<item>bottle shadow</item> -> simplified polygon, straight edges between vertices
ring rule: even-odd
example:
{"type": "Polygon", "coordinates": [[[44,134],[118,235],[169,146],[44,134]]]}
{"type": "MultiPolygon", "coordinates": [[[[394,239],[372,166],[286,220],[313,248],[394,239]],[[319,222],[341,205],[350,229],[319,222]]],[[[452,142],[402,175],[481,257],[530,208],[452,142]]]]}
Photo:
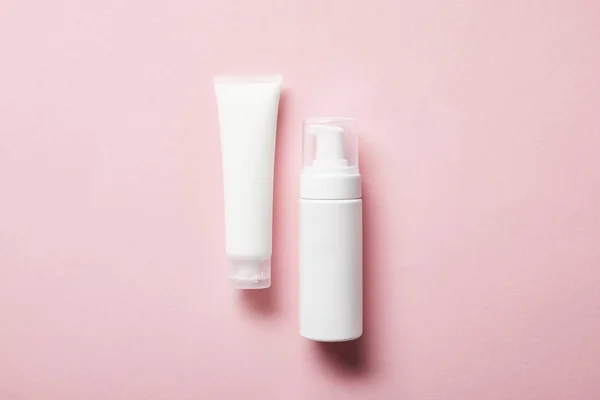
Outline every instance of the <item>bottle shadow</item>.
{"type": "Polygon", "coordinates": [[[369,371],[368,354],[366,345],[367,341],[364,335],[359,338],[351,341],[343,342],[315,342],[315,346],[319,357],[326,368],[329,369],[337,375],[350,376],[362,376],[368,374],[369,371]]]}

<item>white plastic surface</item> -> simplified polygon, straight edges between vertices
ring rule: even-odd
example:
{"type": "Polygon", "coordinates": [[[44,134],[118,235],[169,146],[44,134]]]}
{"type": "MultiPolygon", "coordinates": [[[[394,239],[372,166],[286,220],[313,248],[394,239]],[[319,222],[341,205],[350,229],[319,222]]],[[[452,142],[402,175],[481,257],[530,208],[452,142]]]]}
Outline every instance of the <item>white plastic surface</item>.
{"type": "Polygon", "coordinates": [[[362,199],[340,200],[320,200],[300,199],[299,214],[299,252],[300,332],[302,336],[311,340],[332,342],[353,340],[361,336],[363,331],[362,286],[362,199]]]}
{"type": "Polygon", "coordinates": [[[229,260],[245,260],[243,264],[233,263],[236,268],[230,267],[230,279],[237,288],[249,288],[242,284],[255,280],[263,282],[254,286],[268,287],[270,283],[270,263],[248,262],[248,260],[269,260],[272,252],[272,211],[275,139],[278,108],[282,79],[279,75],[271,77],[215,77],[215,90],[217,99],[221,144],[223,173],[226,243],[226,252],[229,260]]]}

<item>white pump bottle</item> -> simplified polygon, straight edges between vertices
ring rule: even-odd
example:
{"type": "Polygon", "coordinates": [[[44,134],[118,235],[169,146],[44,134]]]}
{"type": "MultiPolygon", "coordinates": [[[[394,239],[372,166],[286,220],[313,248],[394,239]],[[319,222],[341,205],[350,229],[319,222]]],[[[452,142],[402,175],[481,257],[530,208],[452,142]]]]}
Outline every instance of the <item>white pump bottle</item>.
{"type": "Polygon", "coordinates": [[[362,336],[362,215],[361,182],[358,166],[357,136],[353,129],[353,120],[345,118],[306,119],[303,130],[303,167],[301,175],[299,212],[299,254],[300,334],[310,340],[333,342],[352,340],[362,336]]]}

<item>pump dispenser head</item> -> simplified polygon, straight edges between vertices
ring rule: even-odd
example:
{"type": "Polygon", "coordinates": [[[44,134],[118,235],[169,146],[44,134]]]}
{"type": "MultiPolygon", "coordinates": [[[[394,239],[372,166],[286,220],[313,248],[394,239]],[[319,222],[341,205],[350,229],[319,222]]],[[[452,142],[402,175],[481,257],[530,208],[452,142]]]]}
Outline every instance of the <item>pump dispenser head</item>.
{"type": "Polygon", "coordinates": [[[348,162],[345,157],[344,144],[344,131],[341,127],[333,125],[326,125],[316,124],[309,126],[309,134],[314,135],[315,137],[315,159],[313,162],[313,166],[322,167],[344,167],[348,165],[348,162]]]}
{"type": "Polygon", "coordinates": [[[304,121],[303,138],[303,167],[301,177],[301,197],[317,199],[347,199],[360,198],[361,194],[358,161],[358,148],[357,137],[354,127],[354,120],[350,118],[311,118],[304,121]]]}
{"type": "Polygon", "coordinates": [[[303,147],[303,172],[312,173],[329,171],[339,173],[358,173],[358,162],[357,137],[353,127],[353,119],[349,118],[317,118],[305,120],[304,124],[303,147]]]}

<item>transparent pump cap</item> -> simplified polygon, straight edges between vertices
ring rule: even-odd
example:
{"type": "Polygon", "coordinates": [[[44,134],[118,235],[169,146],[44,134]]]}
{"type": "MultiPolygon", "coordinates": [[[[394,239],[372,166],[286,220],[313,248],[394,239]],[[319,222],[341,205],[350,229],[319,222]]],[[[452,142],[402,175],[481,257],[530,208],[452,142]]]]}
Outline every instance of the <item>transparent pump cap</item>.
{"type": "Polygon", "coordinates": [[[358,173],[358,149],[357,136],[354,129],[354,120],[350,118],[313,118],[305,121],[303,131],[303,172],[308,173],[333,173],[338,174],[343,173],[354,174],[358,173]]]}

